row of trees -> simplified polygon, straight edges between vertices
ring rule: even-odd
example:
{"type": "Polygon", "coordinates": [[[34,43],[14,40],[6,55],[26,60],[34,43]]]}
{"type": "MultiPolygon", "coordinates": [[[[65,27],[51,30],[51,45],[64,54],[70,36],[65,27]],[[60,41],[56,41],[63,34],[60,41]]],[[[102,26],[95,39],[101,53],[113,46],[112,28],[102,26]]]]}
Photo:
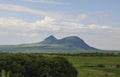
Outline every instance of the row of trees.
{"type": "Polygon", "coordinates": [[[73,67],[71,63],[69,63],[66,59],[62,57],[58,57],[44,56],[39,55],[35,54],[2,54],[4,55],[0,55],[0,67],[1,71],[3,68],[7,73],[8,71],[9,77],[77,77],[77,70],[73,67]]]}
{"type": "Polygon", "coordinates": [[[52,54],[54,53],[48,55],[57,55],[70,56],[120,56],[120,53],[108,52],[88,52],[86,53],[81,53],[69,54],[70,53],[66,54],[65,54],[60,53],[62,54],[58,53],[52,54]]]}

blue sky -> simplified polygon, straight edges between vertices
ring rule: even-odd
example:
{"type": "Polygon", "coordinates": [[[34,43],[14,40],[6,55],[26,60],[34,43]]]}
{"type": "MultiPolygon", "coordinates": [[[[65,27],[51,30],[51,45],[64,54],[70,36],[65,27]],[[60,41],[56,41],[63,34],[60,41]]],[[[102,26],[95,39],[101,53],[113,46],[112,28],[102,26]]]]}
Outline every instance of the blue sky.
{"type": "Polygon", "coordinates": [[[38,42],[50,35],[54,35],[55,36],[59,39],[68,36],[78,36],[83,39],[90,45],[97,48],[102,49],[116,50],[120,50],[120,21],[119,23],[120,17],[120,11],[119,9],[120,5],[120,0],[68,0],[20,0],[0,0],[0,44],[2,45],[28,43],[34,42],[38,42]]]}

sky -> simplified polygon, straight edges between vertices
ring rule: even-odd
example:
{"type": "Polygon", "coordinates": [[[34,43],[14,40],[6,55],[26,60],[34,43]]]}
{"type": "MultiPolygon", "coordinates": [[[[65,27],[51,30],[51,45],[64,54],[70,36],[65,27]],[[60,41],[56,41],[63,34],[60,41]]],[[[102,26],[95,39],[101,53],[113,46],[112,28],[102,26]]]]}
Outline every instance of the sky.
{"type": "Polygon", "coordinates": [[[93,47],[94,47],[105,50],[120,50],[120,8],[119,10],[120,4],[120,0],[0,0],[0,45],[10,45],[26,43],[39,42],[51,35],[53,35],[57,38],[60,39],[67,36],[77,36],[84,40],[86,43],[93,47]]]}

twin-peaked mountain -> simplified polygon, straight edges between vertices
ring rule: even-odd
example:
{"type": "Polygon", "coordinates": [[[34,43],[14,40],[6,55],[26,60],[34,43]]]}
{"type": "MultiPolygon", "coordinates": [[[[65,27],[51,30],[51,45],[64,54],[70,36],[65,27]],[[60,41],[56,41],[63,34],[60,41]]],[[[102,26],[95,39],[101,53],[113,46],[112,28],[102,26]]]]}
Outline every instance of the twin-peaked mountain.
{"type": "Polygon", "coordinates": [[[81,51],[85,51],[83,52],[90,50],[97,50],[97,49],[90,46],[86,44],[83,40],[76,36],[71,36],[60,39],[56,39],[54,36],[50,36],[48,37],[41,42],[33,43],[24,44],[16,45],[3,45],[5,46],[1,45],[0,47],[0,51],[3,52],[8,52],[12,53],[10,52],[23,53],[21,52],[26,53],[80,53],[81,51]]]}
{"type": "Polygon", "coordinates": [[[55,44],[58,45],[63,46],[63,48],[68,49],[76,49],[89,50],[96,50],[96,48],[91,47],[84,42],[83,40],[76,36],[71,36],[60,39],[56,39],[54,36],[50,36],[48,37],[43,41],[39,43],[44,44],[50,44],[48,45],[52,44],[51,45],[55,44]]]}

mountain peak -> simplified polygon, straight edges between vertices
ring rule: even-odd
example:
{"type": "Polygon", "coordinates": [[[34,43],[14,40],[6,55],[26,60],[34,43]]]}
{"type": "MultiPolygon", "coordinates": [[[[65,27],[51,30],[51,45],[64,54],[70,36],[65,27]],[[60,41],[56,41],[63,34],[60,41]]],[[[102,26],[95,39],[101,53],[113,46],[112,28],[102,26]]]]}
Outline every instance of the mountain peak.
{"type": "Polygon", "coordinates": [[[44,44],[53,45],[54,44],[58,45],[62,47],[64,46],[63,50],[64,48],[71,49],[78,49],[91,50],[95,50],[95,48],[91,47],[84,42],[84,40],[83,40],[77,36],[69,36],[61,39],[57,39],[52,35],[48,37],[40,43],[44,44]]]}
{"type": "Polygon", "coordinates": [[[43,41],[40,43],[49,44],[54,44],[58,41],[57,40],[53,35],[51,35],[48,37],[43,41]]]}
{"type": "Polygon", "coordinates": [[[46,41],[46,39],[50,40],[53,39],[57,39],[52,35],[51,35],[45,39],[46,41]]]}
{"type": "Polygon", "coordinates": [[[79,40],[81,39],[77,36],[69,36],[62,39],[74,40],[79,40]]]}

